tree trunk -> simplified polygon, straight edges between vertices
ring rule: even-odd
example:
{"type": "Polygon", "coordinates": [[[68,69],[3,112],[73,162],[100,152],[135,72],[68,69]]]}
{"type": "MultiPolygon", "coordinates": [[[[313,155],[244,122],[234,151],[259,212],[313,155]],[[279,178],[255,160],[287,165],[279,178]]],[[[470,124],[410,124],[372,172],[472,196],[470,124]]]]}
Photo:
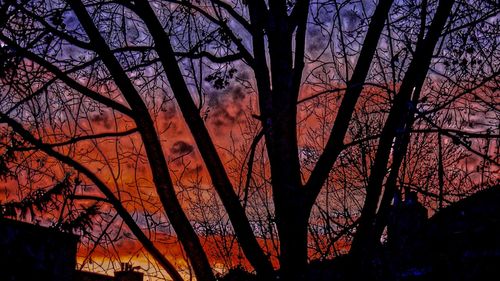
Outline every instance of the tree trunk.
{"type": "Polygon", "coordinates": [[[149,4],[145,1],[137,1],[137,7],[136,12],[144,21],[155,43],[157,52],[179,107],[196,143],[202,157],[212,180],[212,182],[227,212],[238,239],[238,241],[250,263],[260,275],[268,276],[273,274],[273,269],[272,265],[260,247],[251,227],[244,210],[224,168],[223,164],[212,141],[208,131],[191,96],[176,60],[169,36],[164,30],[156,15],[149,4]]]}
{"type": "Polygon", "coordinates": [[[347,84],[347,88],[338,112],[327,143],[322,154],[316,164],[306,185],[309,193],[309,201],[315,201],[323,186],[338,156],[344,148],[344,139],[346,134],[359,97],[362,93],[363,87],[370,69],[375,52],[386,21],[393,2],[393,0],[380,0],[371,19],[367,33],[354,70],[352,76],[347,84]]]}
{"type": "Polygon", "coordinates": [[[214,281],[215,277],[210,266],[207,256],[196,233],[190,223],[177,198],[169,172],[162,147],[152,120],[148,110],[144,102],[120,64],[114,56],[87,11],[81,0],[70,0],[69,3],[89,37],[91,42],[96,46],[96,51],[99,55],[109,71],[123,96],[132,109],[134,115],[133,117],[144,144],[156,189],[167,216],[169,219],[182,245],[186,251],[198,280],[203,281],[214,281]]]}
{"type": "Polygon", "coordinates": [[[281,203],[276,205],[277,213],[277,221],[276,221],[280,239],[280,275],[283,280],[292,281],[306,280],[307,254],[307,245],[308,231],[307,229],[310,211],[305,205],[305,199],[301,192],[289,193],[278,199],[281,203]]]}
{"type": "Polygon", "coordinates": [[[371,258],[366,254],[370,254],[378,243],[377,233],[375,229],[375,221],[377,217],[377,210],[380,197],[382,190],[382,186],[386,173],[393,140],[397,133],[402,120],[409,110],[407,105],[415,89],[420,90],[424,82],[432,59],[433,53],[452,8],[454,0],[440,0],[437,10],[426,37],[417,43],[415,54],[403,80],[398,94],[395,99],[388,116],[380,137],[379,144],[371,171],[367,189],[367,193],[359,221],[359,225],[355,236],[353,240],[350,252],[353,256],[360,257],[371,258]]]}

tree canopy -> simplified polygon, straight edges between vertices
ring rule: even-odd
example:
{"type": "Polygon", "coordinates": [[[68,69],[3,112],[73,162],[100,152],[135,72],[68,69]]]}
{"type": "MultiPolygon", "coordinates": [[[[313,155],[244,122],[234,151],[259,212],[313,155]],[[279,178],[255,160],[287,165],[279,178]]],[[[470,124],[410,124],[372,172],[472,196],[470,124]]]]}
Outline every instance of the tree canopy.
{"type": "Polygon", "coordinates": [[[3,178],[0,215],[28,219],[83,234],[81,268],[92,268],[92,261],[101,252],[103,257],[123,259],[119,249],[137,240],[146,252],[141,254],[157,272],[156,278],[166,273],[172,280],[183,280],[195,275],[197,280],[215,280],[216,270],[244,266],[266,279],[303,280],[309,260],[331,258],[348,252],[355,257],[367,257],[381,241],[393,199],[415,191],[428,209],[437,210],[480,189],[498,184],[499,150],[499,4],[495,1],[448,0],[319,0],[248,0],[66,0],[0,0],[0,174],[3,178]],[[168,253],[168,246],[179,250],[176,254],[168,253]]]}

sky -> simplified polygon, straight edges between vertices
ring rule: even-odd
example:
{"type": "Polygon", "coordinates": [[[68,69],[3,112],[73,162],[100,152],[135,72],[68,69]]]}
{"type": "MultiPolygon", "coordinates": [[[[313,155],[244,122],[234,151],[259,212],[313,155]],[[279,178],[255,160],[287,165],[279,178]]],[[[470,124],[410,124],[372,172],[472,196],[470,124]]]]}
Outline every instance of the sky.
{"type": "MultiPolygon", "coordinates": [[[[181,115],[161,69],[157,63],[141,69],[130,71],[130,76],[150,109],[179,199],[198,232],[214,266],[219,271],[245,262],[234,241],[228,219],[210,183],[210,179],[194,141],[181,115]]],[[[337,14],[323,6],[316,5],[306,39],[307,55],[304,82],[299,97],[297,124],[303,183],[307,178],[326,142],[341,99],[347,78],[352,72],[367,22],[362,16],[373,9],[372,1],[361,1],[341,7],[340,21],[343,25],[343,34],[337,26],[337,14]],[[341,33],[349,43],[346,49],[340,42],[341,33]],[[308,99],[323,91],[327,91],[315,98],[308,99]]],[[[498,136],[498,83],[494,81],[472,91],[466,89],[479,77],[495,70],[499,61],[483,59],[479,64],[478,58],[498,55],[497,41],[487,36],[495,32],[494,25],[498,18],[493,16],[487,25],[474,28],[469,34],[458,33],[442,43],[443,51],[433,64],[419,109],[427,111],[430,118],[443,128],[483,134],[488,128],[498,136]],[[450,106],[432,113],[437,102],[450,106]],[[463,60],[468,63],[464,69],[463,60]]],[[[244,199],[250,145],[260,129],[257,94],[253,75],[244,63],[236,63],[230,67],[205,61],[191,65],[189,60],[179,60],[196,102],[200,102],[197,86],[202,88],[203,104],[200,111],[238,194],[244,199]],[[230,83],[218,88],[209,77],[217,77],[226,71],[230,83]]],[[[175,235],[165,216],[156,193],[143,145],[138,134],[133,132],[126,136],[83,140],[73,145],[57,146],[57,150],[81,162],[108,184],[145,231],[174,262],[185,268],[185,255],[175,241],[175,235]]],[[[348,239],[335,237],[359,215],[370,165],[373,161],[377,142],[371,139],[359,145],[353,145],[344,150],[319,198],[311,219],[311,258],[331,257],[346,251],[348,239]],[[340,239],[331,246],[328,241],[340,239]]],[[[47,93],[10,112],[46,142],[57,142],[84,135],[126,131],[134,128],[133,121],[119,113],[107,110],[78,95],[63,83],[53,83],[47,93]]],[[[60,195],[48,213],[39,213],[36,219],[47,225],[61,219],[74,219],[68,211],[79,213],[95,203],[86,196],[103,197],[97,188],[76,172],[41,153],[29,150],[20,152],[13,162],[13,176],[0,181],[0,203],[19,200],[37,190],[48,190],[65,176],[81,183],[70,186],[68,194],[60,195]],[[77,203],[60,211],[55,210],[67,198],[77,203]]],[[[125,227],[105,200],[98,203],[100,214],[93,219],[94,225],[88,236],[103,242],[104,247],[95,247],[87,239],[81,244],[78,259],[85,269],[98,271],[109,270],[110,262],[131,261],[152,274],[160,274],[125,227]],[[90,251],[93,258],[85,258],[90,251]]],[[[408,45],[416,38],[415,18],[418,14],[417,6],[407,7],[404,1],[395,1],[392,36],[385,30],[369,78],[371,84],[382,84],[396,92],[412,53],[408,45]],[[407,21],[399,18],[406,13],[412,14],[407,21]]],[[[263,141],[259,141],[255,151],[254,175],[250,181],[247,212],[264,248],[276,260],[277,246],[268,161],[263,141]]],[[[487,164],[451,138],[445,136],[443,143],[445,152],[446,200],[453,201],[477,188],[476,184],[487,178],[490,183],[498,183],[498,165],[487,164]]],[[[400,179],[430,194],[436,194],[437,133],[415,134],[400,179]]],[[[385,87],[365,86],[345,143],[378,134],[393,96],[385,87]]],[[[119,31],[106,38],[112,46],[149,44],[143,25],[126,13],[122,20],[107,21],[109,14],[107,9],[102,15],[101,27],[114,26],[119,31]]],[[[104,66],[99,62],[75,72],[78,82],[120,103],[125,103],[115,85],[107,79],[104,66]]],[[[22,60],[18,75],[27,81],[28,86],[17,93],[2,96],[1,111],[37,90],[41,82],[53,78],[28,60],[22,60]]],[[[94,59],[92,52],[48,40],[50,47],[44,55],[68,69],[71,65],[57,60],[67,60],[79,64],[94,59]]],[[[199,39],[200,34],[186,32],[189,23],[205,28],[206,21],[180,17],[172,29],[177,48],[184,50],[183,40],[199,39]]],[[[471,147],[498,159],[499,139],[476,140],[464,137],[471,147]]],[[[153,51],[141,53],[125,52],[117,56],[125,66],[156,58],[153,51]]],[[[76,18],[70,11],[62,14],[65,31],[78,34],[76,18]]],[[[425,196],[424,202],[431,211],[438,205],[435,196],[425,196]]],[[[215,39],[207,50],[217,52],[223,49],[215,39]]],[[[421,119],[414,127],[423,130],[433,129],[421,119]]],[[[2,143],[11,145],[14,139],[9,135],[2,135],[2,143]]],[[[34,51],[43,52],[46,43],[34,46],[34,51]]],[[[7,155],[7,146],[2,145],[0,154],[7,155]]],[[[242,43],[251,50],[250,39],[242,43]]],[[[232,23],[237,32],[243,27],[232,23]]],[[[457,19],[456,25],[468,23],[457,19]]],[[[3,125],[0,132],[8,131],[3,125]]]]}

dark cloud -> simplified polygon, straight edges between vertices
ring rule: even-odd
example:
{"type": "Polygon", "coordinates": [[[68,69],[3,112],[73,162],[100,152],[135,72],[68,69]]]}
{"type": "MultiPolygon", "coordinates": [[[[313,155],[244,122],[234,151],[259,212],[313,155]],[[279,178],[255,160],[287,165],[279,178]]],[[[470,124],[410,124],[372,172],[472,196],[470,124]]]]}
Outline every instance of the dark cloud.
{"type": "Polygon", "coordinates": [[[247,80],[251,79],[251,75],[248,71],[244,70],[240,70],[237,75],[239,79],[246,80],[247,80]]]}
{"type": "Polygon", "coordinates": [[[101,113],[91,115],[90,118],[91,122],[94,124],[98,124],[103,126],[107,129],[111,129],[113,125],[112,121],[108,113],[106,112],[99,112],[101,113]]]}
{"type": "Polygon", "coordinates": [[[162,107],[162,111],[163,117],[167,120],[169,120],[175,118],[177,115],[177,109],[175,105],[167,105],[169,106],[162,107]]]}
{"type": "Polygon", "coordinates": [[[348,9],[350,10],[343,10],[342,14],[342,18],[344,25],[346,31],[352,31],[359,27],[359,26],[361,22],[361,18],[357,10],[353,9],[348,9]]]}
{"type": "Polygon", "coordinates": [[[221,91],[216,91],[209,94],[208,109],[209,113],[208,115],[210,124],[211,123],[217,128],[223,126],[230,126],[236,122],[243,112],[244,102],[246,96],[244,91],[239,87],[228,87],[228,89],[221,91]]]}
{"type": "Polygon", "coordinates": [[[187,154],[193,151],[194,149],[195,148],[191,145],[183,141],[178,141],[174,143],[170,149],[170,152],[175,155],[182,155],[187,154]]]}

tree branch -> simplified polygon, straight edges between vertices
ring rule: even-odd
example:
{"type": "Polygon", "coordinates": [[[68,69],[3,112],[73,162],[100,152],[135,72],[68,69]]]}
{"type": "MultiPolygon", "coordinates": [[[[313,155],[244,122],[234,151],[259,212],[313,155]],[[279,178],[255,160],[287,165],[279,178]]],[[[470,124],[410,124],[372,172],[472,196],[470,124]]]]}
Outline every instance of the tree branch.
{"type": "Polygon", "coordinates": [[[174,95],[186,122],[195,140],[211,178],[214,186],[223,204],[226,209],[243,251],[250,262],[257,272],[268,274],[273,271],[273,267],[260,247],[255,237],[244,210],[235,191],[206,127],[191,96],[180,69],[175,58],[173,49],[171,45],[169,36],[166,33],[148,2],[143,0],[136,2],[137,7],[136,12],[146,24],[155,42],[156,48],[174,95]]]}
{"type": "Polygon", "coordinates": [[[0,34],[0,39],[10,46],[15,48],[16,52],[26,58],[40,65],[53,74],[59,79],[67,85],[73,89],[79,92],[83,95],[93,100],[103,104],[124,114],[131,117],[133,113],[130,109],[125,106],[94,91],[82,85],[70,77],[56,66],[44,59],[28,50],[23,48],[9,38],[2,34],[0,34]]]}
{"type": "Polygon", "coordinates": [[[174,281],[184,281],[174,266],[154,245],[149,238],[145,235],[125,208],[114,194],[103,181],[102,181],[92,172],[89,169],[70,157],[62,154],[54,150],[51,146],[44,143],[35,137],[20,124],[16,121],[8,116],[0,112],[0,120],[6,123],[18,134],[26,141],[30,143],[48,155],[75,169],[84,175],[95,184],[114,208],[132,232],[145,248],[165,269],[174,281]]]}
{"type": "Polygon", "coordinates": [[[313,204],[329,174],[332,167],[344,146],[343,142],[358,99],[361,93],[377,47],[379,39],[388,16],[393,0],[381,0],[377,6],[368,28],[367,34],[351,79],[347,85],[347,89],[339,109],[327,143],[323,152],[316,164],[312,172],[306,185],[309,195],[310,204],[313,204]]]}
{"type": "MultiPolygon", "coordinates": [[[[108,132],[99,134],[89,135],[79,136],[73,137],[68,140],[63,142],[57,143],[45,144],[53,148],[77,143],[78,142],[86,140],[92,140],[101,138],[118,137],[126,136],[137,132],[138,131],[137,127],[129,130],[121,132],[108,132]]],[[[22,148],[16,150],[18,151],[26,151],[38,149],[37,147],[26,147],[22,148]]]]}
{"type": "MultiPolygon", "coordinates": [[[[178,238],[188,254],[198,280],[203,281],[213,281],[215,278],[206,255],[200,241],[181,206],[176,194],[169,172],[162,146],[147,107],[131,81],[112,52],[97,28],[81,0],[67,0],[82,25],[100,57],[112,75],[116,84],[131,107],[134,113],[133,117],[142,138],[148,159],[156,189],[168,218],[170,220],[178,238]]],[[[177,65],[175,57],[170,65],[177,65]]],[[[153,18],[157,19],[153,13],[153,18]]]]}

